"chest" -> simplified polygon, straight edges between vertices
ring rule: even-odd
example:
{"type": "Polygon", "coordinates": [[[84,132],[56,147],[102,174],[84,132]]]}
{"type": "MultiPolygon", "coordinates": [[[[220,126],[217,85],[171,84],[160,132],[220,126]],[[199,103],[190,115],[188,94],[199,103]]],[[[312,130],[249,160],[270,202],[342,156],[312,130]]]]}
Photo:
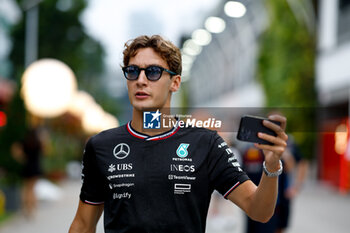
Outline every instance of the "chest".
{"type": "Polygon", "coordinates": [[[197,191],[202,192],[207,190],[208,182],[206,151],[197,145],[187,142],[165,143],[164,142],[154,143],[121,142],[96,151],[98,167],[105,178],[106,185],[108,186],[108,196],[114,199],[131,199],[147,192],[152,196],[154,192],[158,196],[183,196],[192,194],[197,191]]]}

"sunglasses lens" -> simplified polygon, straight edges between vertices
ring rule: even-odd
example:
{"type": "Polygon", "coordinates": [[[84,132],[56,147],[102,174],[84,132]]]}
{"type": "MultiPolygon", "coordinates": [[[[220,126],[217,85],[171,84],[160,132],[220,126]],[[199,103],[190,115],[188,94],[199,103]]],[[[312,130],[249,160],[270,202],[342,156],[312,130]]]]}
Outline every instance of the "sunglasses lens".
{"type": "Polygon", "coordinates": [[[145,71],[146,75],[148,79],[154,81],[160,79],[162,73],[162,69],[159,67],[155,66],[152,66],[148,67],[145,71]]]}
{"type": "Polygon", "coordinates": [[[140,72],[138,68],[134,66],[129,66],[124,69],[124,74],[127,79],[132,80],[136,80],[138,78],[139,74],[139,72],[140,72]]]}

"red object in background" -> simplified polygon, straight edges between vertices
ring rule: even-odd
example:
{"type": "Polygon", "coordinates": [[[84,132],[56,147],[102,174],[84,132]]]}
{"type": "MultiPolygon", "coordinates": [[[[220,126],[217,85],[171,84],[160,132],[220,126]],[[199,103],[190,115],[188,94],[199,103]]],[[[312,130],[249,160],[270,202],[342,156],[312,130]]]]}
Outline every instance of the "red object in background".
{"type": "Polygon", "coordinates": [[[7,117],[5,113],[1,111],[0,112],[0,127],[2,127],[6,125],[7,123],[7,117]]]}
{"type": "Polygon", "coordinates": [[[334,147],[335,140],[334,139],[334,133],[329,132],[321,134],[320,147],[319,170],[319,175],[321,180],[324,181],[328,182],[334,186],[338,186],[339,184],[339,175],[340,156],[335,152],[334,147]]]}
{"type": "Polygon", "coordinates": [[[345,151],[340,156],[340,168],[339,173],[340,171],[339,178],[340,176],[339,185],[339,191],[342,193],[346,193],[350,192],[350,154],[347,153],[350,153],[350,131],[350,123],[349,119],[346,123],[347,127],[347,136],[346,141],[347,145],[345,151]]]}
{"type": "Polygon", "coordinates": [[[349,130],[350,132],[350,122],[346,117],[345,119],[335,120],[328,121],[323,123],[322,128],[324,133],[321,134],[320,142],[319,147],[320,147],[319,168],[319,178],[323,181],[325,181],[338,188],[341,193],[346,193],[350,192],[350,155],[347,153],[350,153],[349,137],[350,137],[349,130]],[[347,145],[346,149],[341,153],[337,153],[336,148],[336,139],[335,132],[337,128],[340,124],[346,125],[348,130],[347,131],[347,136],[346,141],[347,145]]]}

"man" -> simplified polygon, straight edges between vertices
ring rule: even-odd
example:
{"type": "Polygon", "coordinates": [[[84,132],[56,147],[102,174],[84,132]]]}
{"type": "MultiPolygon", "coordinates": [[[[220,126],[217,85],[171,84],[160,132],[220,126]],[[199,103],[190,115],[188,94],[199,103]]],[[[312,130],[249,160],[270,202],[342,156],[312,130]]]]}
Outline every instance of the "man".
{"type": "Polygon", "coordinates": [[[157,35],[152,37],[141,36],[125,44],[123,73],[127,79],[128,95],[133,108],[132,120],[127,124],[118,128],[105,131],[93,137],[88,141],[84,152],[83,165],[83,182],[78,209],[70,229],[69,233],[95,232],[96,225],[103,210],[105,232],[149,232],[153,233],[190,232],[197,233],[205,231],[206,218],[211,194],[215,189],[242,209],[252,218],[266,223],[273,214],[277,195],[277,176],[282,170],[280,158],[286,146],[287,136],[284,132],[286,119],[277,115],[269,117],[281,122],[281,126],[265,121],[264,125],[277,132],[277,138],[259,133],[259,137],[274,143],[274,146],[264,145],[256,145],[257,149],[264,149],[266,169],[266,174],[263,174],[259,186],[253,184],[239,166],[234,156],[225,143],[214,131],[201,128],[181,127],[177,124],[170,130],[165,129],[158,132],[143,133],[143,110],[157,109],[161,112],[170,107],[171,94],[179,89],[181,81],[181,54],[179,49],[170,42],[157,35]]]}

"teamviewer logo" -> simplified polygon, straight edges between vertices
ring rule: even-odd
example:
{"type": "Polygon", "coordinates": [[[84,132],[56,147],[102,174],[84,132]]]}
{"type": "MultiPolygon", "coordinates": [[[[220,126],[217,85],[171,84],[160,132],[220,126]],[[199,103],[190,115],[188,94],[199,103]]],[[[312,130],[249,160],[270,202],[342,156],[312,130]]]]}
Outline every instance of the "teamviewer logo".
{"type": "Polygon", "coordinates": [[[143,128],[146,129],[160,129],[161,125],[161,123],[160,118],[161,114],[158,109],[157,111],[153,111],[145,112],[143,114],[143,128]]]}

